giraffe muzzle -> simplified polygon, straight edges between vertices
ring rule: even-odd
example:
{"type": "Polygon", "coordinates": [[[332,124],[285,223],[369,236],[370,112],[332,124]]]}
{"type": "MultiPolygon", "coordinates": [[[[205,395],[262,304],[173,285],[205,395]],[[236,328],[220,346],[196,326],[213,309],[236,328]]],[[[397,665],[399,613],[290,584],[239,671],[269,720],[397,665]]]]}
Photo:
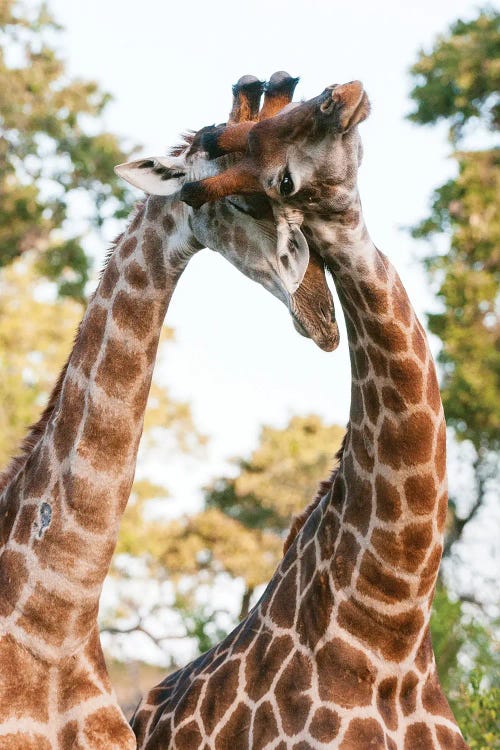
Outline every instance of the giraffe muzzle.
{"type": "Polygon", "coordinates": [[[300,334],[312,340],[321,350],[329,352],[334,350],[338,347],[340,339],[333,298],[326,280],[324,260],[311,248],[309,263],[302,283],[291,299],[290,310],[294,326],[300,334]]]}

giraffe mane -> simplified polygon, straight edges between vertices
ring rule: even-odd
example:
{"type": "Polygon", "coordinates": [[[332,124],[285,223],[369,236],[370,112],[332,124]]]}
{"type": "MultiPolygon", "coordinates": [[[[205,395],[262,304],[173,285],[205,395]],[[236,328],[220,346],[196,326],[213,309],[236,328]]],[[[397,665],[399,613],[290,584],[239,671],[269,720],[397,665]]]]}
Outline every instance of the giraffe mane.
{"type": "Polygon", "coordinates": [[[196,134],[196,131],[189,130],[181,133],[182,142],[170,148],[168,155],[176,157],[181,156],[185,151],[188,148],[192,145],[196,134]]]}
{"type": "MultiPolygon", "coordinates": [[[[0,496],[25,465],[30,455],[43,435],[59,399],[73,349],[78,341],[80,335],[83,319],[78,326],[70,353],[60,372],[56,382],[51,392],[47,403],[39,419],[29,427],[28,431],[20,445],[18,454],[12,457],[4,470],[0,472],[0,496]]],[[[101,278],[117,246],[123,237],[121,232],[112,242],[106,254],[99,278],[101,278]]],[[[139,201],[136,205],[131,217],[131,224],[143,208],[145,201],[139,201]]]]}
{"type": "MultiPolygon", "coordinates": [[[[19,448],[19,453],[11,458],[7,466],[0,474],[0,493],[3,491],[19,472],[25,464],[30,454],[37,444],[44,432],[47,424],[53,412],[61,391],[63,382],[65,377],[69,362],[69,356],[61,371],[44,410],[38,421],[34,423],[28,428],[28,432],[22,441],[19,448]]],[[[75,344],[78,337],[79,328],[75,338],[75,344]]]]}
{"type": "Polygon", "coordinates": [[[303,512],[295,516],[293,519],[291,527],[283,546],[283,555],[285,555],[304,525],[326,494],[330,492],[335,482],[343,455],[345,448],[348,432],[348,428],[342,440],[341,446],[335,455],[335,465],[331,471],[330,475],[327,479],[320,482],[313,500],[307,505],[303,512]]]}

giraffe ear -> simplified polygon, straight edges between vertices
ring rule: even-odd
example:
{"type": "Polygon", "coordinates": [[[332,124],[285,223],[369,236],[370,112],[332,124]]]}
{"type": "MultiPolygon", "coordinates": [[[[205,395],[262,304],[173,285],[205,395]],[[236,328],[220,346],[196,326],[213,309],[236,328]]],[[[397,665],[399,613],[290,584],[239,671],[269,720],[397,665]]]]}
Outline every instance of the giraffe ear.
{"type": "Polygon", "coordinates": [[[327,114],[336,111],[338,115],[340,130],[345,132],[361,122],[368,117],[370,110],[370,104],[368,98],[360,81],[352,81],[352,82],[340,85],[335,85],[329,88],[331,91],[331,100],[326,100],[321,106],[321,110],[327,114]]]}
{"type": "Polygon", "coordinates": [[[151,157],[120,164],[114,168],[115,173],[127,182],[151,195],[160,195],[165,196],[172,195],[180,190],[185,176],[185,165],[182,157],[151,157]]]}
{"type": "Polygon", "coordinates": [[[297,221],[295,217],[288,217],[281,214],[275,213],[277,233],[277,271],[287,291],[292,295],[296,292],[303,280],[309,264],[309,249],[307,241],[300,228],[302,217],[297,221]]]}

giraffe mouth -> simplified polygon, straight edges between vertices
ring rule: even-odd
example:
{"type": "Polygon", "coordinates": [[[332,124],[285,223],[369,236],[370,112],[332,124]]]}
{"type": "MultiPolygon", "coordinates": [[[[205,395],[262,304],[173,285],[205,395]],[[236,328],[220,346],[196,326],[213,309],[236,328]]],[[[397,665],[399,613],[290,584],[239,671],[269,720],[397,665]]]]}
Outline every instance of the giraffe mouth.
{"type": "Polygon", "coordinates": [[[234,196],[226,199],[228,204],[232,206],[234,209],[243,214],[257,220],[273,220],[271,205],[268,198],[263,193],[250,196],[234,196]]]}
{"type": "Polygon", "coordinates": [[[322,325],[315,324],[309,320],[303,322],[296,314],[292,312],[292,318],[295,329],[298,333],[306,338],[310,339],[316,343],[318,347],[324,351],[329,352],[333,351],[338,347],[340,340],[338,326],[335,320],[322,325]]]}
{"type": "Polygon", "coordinates": [[[298,333],[307,338],[310,338],[310,336],[306,329],[296,314],[292,313],[291,313],[294,326],[298,333]]]}
{"type": "Polygon", "coordinates": [[[310,249],[310,258],[304,279],[290,301],[290,311],[295,329],[302,335],[313,340],[316,345],[324,351],[330,352],[337,348],[340,340],[333,299],[326,280],[325,265],[323,261],[315,251],[310,249]]]}

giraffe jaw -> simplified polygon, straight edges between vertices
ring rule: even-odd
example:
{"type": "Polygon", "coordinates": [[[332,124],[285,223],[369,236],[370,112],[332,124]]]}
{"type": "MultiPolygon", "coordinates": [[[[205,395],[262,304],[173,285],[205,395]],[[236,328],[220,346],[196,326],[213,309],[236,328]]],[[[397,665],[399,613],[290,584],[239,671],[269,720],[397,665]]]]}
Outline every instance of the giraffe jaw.
{"type": "Polygon", "coordinates": [[[306,322],[301,320],[293,311],[291,314],[294,327],[297,332],[306,338],[310,339],[321,349],[326,352],[334,351],[338,347],[340,340],[338,326],[335,320],[332,320],[329,326],[325,325],[323,330],[313,327],[306,322]]]}
{"type": "Polygon", "coordinates": [[[296,330],[302,335],[312,340],[321,350],[329,352],[335,350],[339,344],[339,332],[336,320],[333,298],[326,281],[325,266],[324,262],[314,250],[310,248],[309,263],[303,281],[289,302],[289,310],[296,330]]]}

